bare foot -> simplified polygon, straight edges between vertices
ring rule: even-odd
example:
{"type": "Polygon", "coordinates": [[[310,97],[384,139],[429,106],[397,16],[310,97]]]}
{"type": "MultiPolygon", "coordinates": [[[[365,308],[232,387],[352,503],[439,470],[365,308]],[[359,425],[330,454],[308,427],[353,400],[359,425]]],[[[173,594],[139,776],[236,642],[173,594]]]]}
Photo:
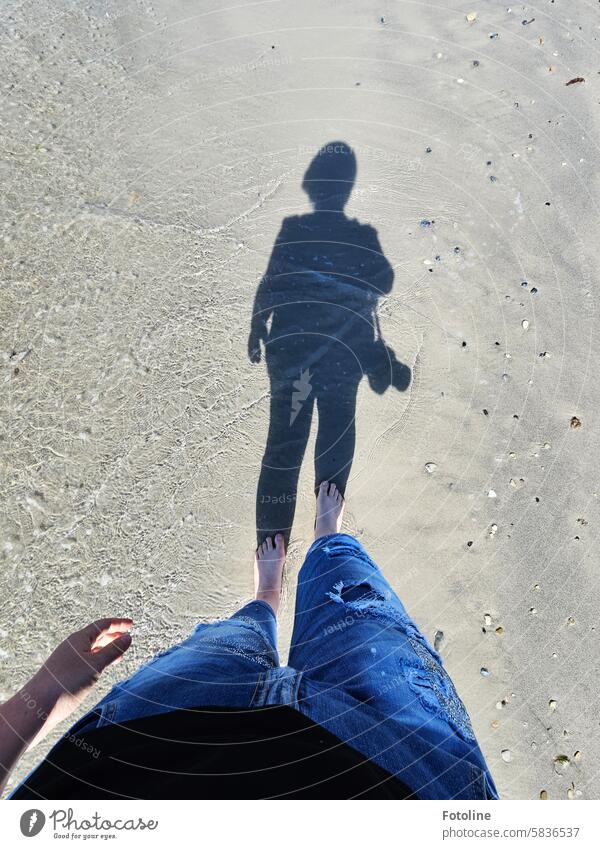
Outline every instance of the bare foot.
{"type": "Polygon", "coordinates": [[[256,551],[254,574],[255,574],[255,599],[267,602],[277,615],[281,592],[283,568],[286,554],[283,534],[277,534],[273,541],[271,537],[266,538],[256,551]]]}
{"type": "Polygon", "coordinates": [[[320,484],[317,496],[315,531],[315,540],[323,536],[340,532],[345,504],[343,497],[335,485],[335,484],[324,481],[320,484]]]}

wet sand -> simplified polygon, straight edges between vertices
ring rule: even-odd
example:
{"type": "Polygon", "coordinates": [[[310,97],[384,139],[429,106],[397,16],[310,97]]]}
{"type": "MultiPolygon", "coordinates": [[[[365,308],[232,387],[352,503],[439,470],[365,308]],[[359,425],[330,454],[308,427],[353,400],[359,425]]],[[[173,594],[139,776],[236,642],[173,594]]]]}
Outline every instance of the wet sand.
{"type": "MultiPolygon", "coordinates": [[[[247,3],[228,10],[219,2],[93,2],[83,7],[60,0],[52,5],[11,3],[3,9],[3,274],[0,303],[1,552],[0,696],[7,697],[66,633],[101,615],[132,615],[136,640],[119,676],[187,632],[197,620],[228,614],[251,595],[255,499],[269,416],[269,382],[264,364],[248,362],[247,345],[254,297],[283,218],[310,211],[301,177],[323,143],[341,138],[355,150],[359,171],[346,213],[373,227],[395,273],[393,289],[378,305],[383,337],[413,373],[409,389],[376,394],[363,379],[358,392],[356,449],[349,483],[345,529],[362,539],[430,640],[436,641],[470,713],[501,794],[506,798],[598,798],[598,581],[597,316],[598,21],[596,9],[580,1],[508,8],[504,3],[278,2],[247,3]]],[[[291,538],[281,636],[283,659],[289,642],[295,577],[313,530],[312,426],[291,538]]],[[[24,759],[14,778],[22,778],[37,756],[24,759]]]]}

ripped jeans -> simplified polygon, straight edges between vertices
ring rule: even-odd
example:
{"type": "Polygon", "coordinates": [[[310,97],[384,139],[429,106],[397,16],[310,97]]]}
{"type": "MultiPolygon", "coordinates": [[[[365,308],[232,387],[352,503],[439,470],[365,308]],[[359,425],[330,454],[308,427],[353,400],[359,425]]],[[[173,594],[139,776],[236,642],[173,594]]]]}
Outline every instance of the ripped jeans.
{"type": "Polygon", "coordinates": [[[346,534],[335,534],[318,539],[309,550],[299,575],[294,626],[288,666],[280,667],[276,644],[276,619],[269,605],[260,601],[249,602],[229,619],[197,626],[192,636],[151,660],[127,680],[121,682],[67,733],[73,734],[101,726],[188,707],[266,708],[284,704],[296,709],[409,785],[419,799],[497,799],[495,786],[475,737],[465,708],[439,657],[412,621],[381,572],[357,540],[346,534]]]}

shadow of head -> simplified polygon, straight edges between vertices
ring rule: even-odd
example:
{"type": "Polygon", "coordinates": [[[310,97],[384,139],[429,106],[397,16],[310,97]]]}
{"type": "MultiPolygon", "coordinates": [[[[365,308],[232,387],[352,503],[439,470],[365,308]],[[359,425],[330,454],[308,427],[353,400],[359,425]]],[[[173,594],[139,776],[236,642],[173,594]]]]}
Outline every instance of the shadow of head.
{"type": "Polygon", "coordinates": [[[325,144],[321,147],[311,162],[304,176],[302,185],[315,209],[341,210],[345,206],[352,191],[357,171],[356,157],[351,147],[343,141],[333,141],[325,144]]]}

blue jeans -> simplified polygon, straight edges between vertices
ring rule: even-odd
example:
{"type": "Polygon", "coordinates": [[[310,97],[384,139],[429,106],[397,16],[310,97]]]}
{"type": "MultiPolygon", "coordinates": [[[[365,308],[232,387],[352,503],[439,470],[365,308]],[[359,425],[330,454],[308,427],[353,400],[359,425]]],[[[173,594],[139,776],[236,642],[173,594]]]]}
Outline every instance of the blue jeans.
{"type": "Polygon", "coordinates": [[[381,572],[357,540],[343,533],[319,538],[309,550],[299,575],[294,628],[288,666],[280,667],[276,645],[276,619],[269,604],[253,600],[227,620],[198,625],[189,638],[158,655],[128,679],[120,682],[70,730],[69,734],[189,707],[261,708],[272,705],[289,705],[400,779],[423,799],[497,799],[495,786],[475,737],[465,708],[438,656],[413,622],[381,572]]]}

